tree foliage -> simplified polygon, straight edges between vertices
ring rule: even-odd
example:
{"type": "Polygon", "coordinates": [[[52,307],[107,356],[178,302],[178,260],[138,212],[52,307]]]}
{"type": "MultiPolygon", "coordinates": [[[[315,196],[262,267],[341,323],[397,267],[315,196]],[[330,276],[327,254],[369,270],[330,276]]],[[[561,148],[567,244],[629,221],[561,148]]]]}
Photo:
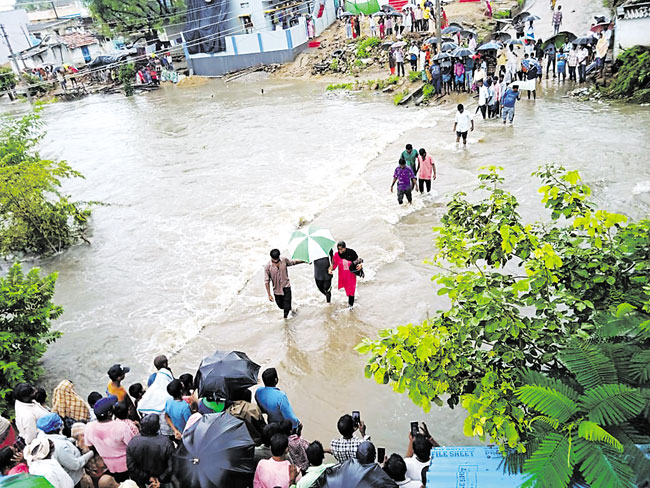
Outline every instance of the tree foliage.
{"type": "Polygon", "coordinates": [[[48,345],[62,335],[58,332],[50,330],[51,322],[60,316],[63,310],[52,303],[57,274],[51,274],[41,278],[38,268],[34,268],[24,275],[20,264],[14,264],[10,269],[7,276],[0,279],[0,415],[9,416],[12,408],[7,399],[8,392],[20,382],[34,382],[43,373],[39,362],[48,345]]]}
{"type": "Polygon", "coordinates": [[[148,38],[152,39],[156,37],[156,32],[166,24],[181,22],[185,11],[185,0],[88,0],[87,4],[94,17],[98,19],[103,29],[106,34],[118,34],[127,35],[138,32],[145,32],[148,38]]]}
{"type": "Polygon", "coordinates": [[[135,74],[135,65],[131,63],[120,65],[118,73],[118,79],[122,84],[124,90],[125,96],[129,97],[133,95],[135,91],[133,86],[135,74]]]}
{"type": "Polygon", "coordinates": [[[623,51],[617,58],[615,64],[616,74],[611,84],[604,90],[609,97],[628,100],[633,103],[645,103],[650,102],[650,48],[639,46],[634,47],[623,51]]]}
{"type": "Polygon", "coordinates": [[[5,66],[0,66],[0,91],[4,93],[5,92],[12,90],[16,87],[18,80],[16,75],[13,71],[11,67],[5,66]]]}
{"type": "Polygon", "coordinates": [[[0,128],[0,254],[4,256],[19,253],[45,254],[58,252],[82,239],[90,214],[88,204],[72,201],[60,191],[62,181],[69,178],[81,178],[81,174],[70,167],[66,162],[41,159],[36,147],[44,135],[38,109],[33,112],[20,118],[5,117],[0,128]]]}
{"type": "Polygon", "coordinates": [[[628,425],[632,421],[648,426],[647,380],[650,373],[647,362],[650,316],[648,304],[650,273],[650,220],[628,223],[625,216],[597,209],[578,172],[547,164],[534,174],[542,180],[542,202],[550,214],[546,221],[524,222],[519,214],[517,197],[503,189],[499,168],[491,167],[479,176],[478,199],[459,192],[451,198],[441,226],[435,229],[438,252],[432,263],[441,270],[432,278],[439,285],[438,294],[448,296],[451,306],[419,324],[410,324],[379,332],[379,339],[361,341],[356,350],[370,356],[364,372],[381,384],[390,384],[397,393],[407,392],[412,401],[428,412],[432,401],[441,406],[445,395],[451,409],[460,404],[468,411],[463,433],[498,443],[510,456],[511,466],[526,471],[543,486],[564,487],[577,475],[589,480],[602,476],[616,486],[629,486],[631,458],[639,453],[627,452],[644,430],[628,425]],[[635,357],[622,358],[621,342],[624,350],[635,357]],[[629,338],[620,333],[635,330],[629,338]],[[565,459],[557,466],[555,459],[565,459]]]}

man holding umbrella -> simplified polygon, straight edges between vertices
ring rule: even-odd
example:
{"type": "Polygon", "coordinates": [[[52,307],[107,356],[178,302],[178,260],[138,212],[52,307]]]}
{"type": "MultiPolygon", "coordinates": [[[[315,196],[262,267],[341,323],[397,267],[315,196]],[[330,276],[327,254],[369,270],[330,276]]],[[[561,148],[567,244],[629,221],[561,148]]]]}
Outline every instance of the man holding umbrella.
{"type": "Polygon", "coordinates": [[[291,287],[287,267],[304,263],[304,261],[294,260],[290,260],[281,256],[279,249],[273,249],[270,253],[271,260],[266,266],[264,271],[265,277],[265,285],[269,301],[275,301],[278,307],[283,310],[285,320],[289,315],[292,310],[291,305],[291,287]],[[273,294],[271,294],[270,284],[273,284],[273,294]]]}

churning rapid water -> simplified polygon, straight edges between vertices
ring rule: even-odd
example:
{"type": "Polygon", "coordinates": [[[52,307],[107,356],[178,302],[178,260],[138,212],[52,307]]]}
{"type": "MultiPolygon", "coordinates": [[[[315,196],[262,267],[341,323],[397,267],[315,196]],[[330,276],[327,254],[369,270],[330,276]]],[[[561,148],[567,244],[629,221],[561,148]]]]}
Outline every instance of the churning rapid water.
{"type": "Polygon", "coordinates": [[[380,328],[420,321],[446,305],[435,293],[429,279],[433,270],[422,262],[433,254],[431,227],[440,222],[445,194],[473,188],[479,166],[504,165],[509,187],[519,195],[526,218],[543,216],[531,171],[547,160],[580,169],[601,203],[635,217],[646,216],[650,202],[650,169],[647,164],[650,135],[650,111],[646,108],[578,103],[550,90],[534,103],[521,100],[514,128],[478,121],[467,151],[454,147],[452,103],[441,108],[396,108],[382,96],[331,94],[317,83],[265,81],[226,84],[215,80],[196,88],[171,87],[129,99],[119,96],[93,96],[77,102],[48,105],[44,113],[48,134],[41,151],[45,157],[65,159],[87,177],[66,187],[77,199],[100,200],[110,205],[94,209],[92,246],[81,245],[39,265],[60,272],[56,299],[66,310],[57,327],[66,333],[47,353],[48,382],[69,377],[83,394],[105,388],[107,368],[116,361],[133,367],[126,384],[144,380],[155,354],[169,353],[175,373],[194,372],[201,358],[216,349],[242,349],[263,366],[276,365],[309,440],[336,438],[335,422],[340,414],[359,409],[375,442],[399,453],[405,449],[410,420],[426,420],[434,435],[445,444],[470,444],[462,434],[462,412],[441,408],[424,415],[406,399],[363,378],[363,360],[352,351],[354,345],[380,328]],[[334,303],[328,307],[315,288],[311,266],[303,265],[290,269],[299,317],[284,323],[280,311],[266,300],[261,272],[271,247],[285,248],[290,234],[303,221],[326,227],[367,260],[367,279],[358,287],[358,307],[346,312],[344,293],[335,293],[334,303]],[[397,157],[408,141],[433,153],[440,176],[429,199],[418,197],[412,208],[399,208],[389,188],[397,157]]]}

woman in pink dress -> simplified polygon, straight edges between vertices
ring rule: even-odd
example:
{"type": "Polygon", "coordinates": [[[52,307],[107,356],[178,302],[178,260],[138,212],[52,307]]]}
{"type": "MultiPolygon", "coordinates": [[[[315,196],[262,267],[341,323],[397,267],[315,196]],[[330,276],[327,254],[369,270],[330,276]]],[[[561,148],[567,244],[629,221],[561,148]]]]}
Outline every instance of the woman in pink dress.
{"type": "Polygon", "coordinates": [[[349,306],[353,308],[356,288],[356,275],[350,269],[356,266],[356,270],[361,271],[362,267],[357,254],[354,250],[347,248],[345,241],[340,241],[337,245],[338,252],[333,255],[333,263],[329,270],[332,275],[333,271],[338,268],[338,289],[344,289],[348,298],[349,306]]]}

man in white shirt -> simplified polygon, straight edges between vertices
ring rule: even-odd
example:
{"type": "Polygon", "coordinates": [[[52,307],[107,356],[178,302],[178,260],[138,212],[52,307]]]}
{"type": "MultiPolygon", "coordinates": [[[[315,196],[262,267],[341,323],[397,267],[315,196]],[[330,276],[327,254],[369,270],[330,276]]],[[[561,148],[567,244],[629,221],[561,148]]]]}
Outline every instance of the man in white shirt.
{"type": "Polygon", "coordinates": [[[457,107],[458,110],[455,117],[454,130],[457,136],[456,143],[460,143],[460,139],[462,136],[464,147],[467,143],[467,135],[469,130],[474,131],[474,124],[473,119],[471,115],[468,111],[465,111],[463,104],[459,104],[457,107]]]}
{"type": "Polygon", "coordinates": [[[489,95],[488,87],[486,86],[484,82],[481,82],[479,88],[479,96],[478,105],[477,109],[475,113],[476,113],[480,110],[484,120],[486,119],[487,108],[487,104],[489,95]]]}
{"type": "Polygon", "coordinates": [[[29,467],[30,474],[43,477],[55,488],[74,488],[74,482],[57,461],[51,458],[54,451],[54,443],[44,435],[40,435],[25,447],[23,455],[29,467]]]}
{"type": "Polygon", "coordinates": [[[413,480],[417,480],[421,478],[422,469],[429,467],[432,444],[424,435],[418,434],[414,437],[409,433],[409,444],[404,461],[407,467],[406,476],[407,477],[413,480]]]}
{"type": "Polygon", "coordinates": [[[27,445],[36,438],[38,430],[36,424],[38,419],[50,413],[43,407],[34,401],[36,390],[33,385],[26,383],[21,383],[14,388],[15,407],[15,423],[20,435],[24,440],[27,445]]]}
{"type": "Polygon", "coordinates": [[[578,83],[582,83],[586,81],[586,74],[587,60],[589,52],[585,46],[582,46],[578,51],[578,83]]]}

